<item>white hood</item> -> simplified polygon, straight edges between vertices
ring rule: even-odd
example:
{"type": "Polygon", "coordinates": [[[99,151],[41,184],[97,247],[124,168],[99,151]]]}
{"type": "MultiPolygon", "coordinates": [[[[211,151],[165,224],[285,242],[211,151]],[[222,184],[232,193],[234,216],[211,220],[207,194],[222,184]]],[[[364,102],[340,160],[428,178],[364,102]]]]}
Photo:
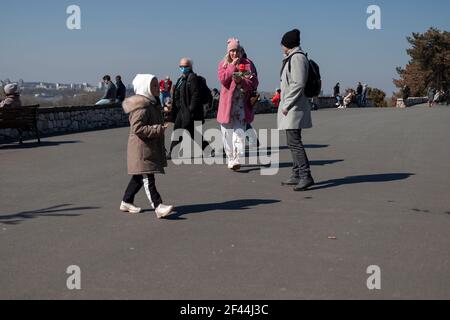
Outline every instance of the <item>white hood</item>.
{"type": "Polygon", "coordinates": [[[150,99],[154,97],[151,93],[150,89],[150,85],[152,81],[156,76],[149,74],[138,74],[133,81],[134,91],[136,95],[140,95],[150,99]]]}

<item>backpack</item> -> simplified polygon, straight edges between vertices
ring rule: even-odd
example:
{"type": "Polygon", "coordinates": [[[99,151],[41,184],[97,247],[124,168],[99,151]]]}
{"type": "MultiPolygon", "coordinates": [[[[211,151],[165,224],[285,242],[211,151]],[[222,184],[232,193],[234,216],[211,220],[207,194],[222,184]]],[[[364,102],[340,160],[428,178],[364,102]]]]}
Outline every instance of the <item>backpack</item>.
{"type": "Polygon", "coordinates": [[[305,97],[312,98],[320,95],[322,87],[322,82],[321,78],[320,69],[318,65],[315,61],[308,59],[308,55],[302,52],[297,52],[291,56],[287,62],[285,62],[289,64],[289,72],[291,72],[291,61],[292,57],[296,54],[301,54],[305,56],[308,60],[309,66],[308,78],[305,89],[305,97]]]}

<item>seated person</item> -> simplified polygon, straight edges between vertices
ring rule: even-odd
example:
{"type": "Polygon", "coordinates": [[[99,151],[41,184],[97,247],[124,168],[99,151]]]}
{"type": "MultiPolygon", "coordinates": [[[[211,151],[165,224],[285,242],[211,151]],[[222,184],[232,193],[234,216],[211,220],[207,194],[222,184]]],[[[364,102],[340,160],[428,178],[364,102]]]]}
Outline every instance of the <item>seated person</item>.
{"type": "Polygon", "coordinates": [[[0,103],[0,108],[7,107],[14,108],[18,107],[22,107],[22,104],[20,98],[20,94],[18,85],[14,83],[15,84],[9,84],[4,87],[4,91],[7,98],[0,103]]]}
{"type": "Polygon", "coordinates": [[[103,82],[105,86],[106,89],[103,97],[95,104],[98,105],[105,105],[117,103],[116,96],[117,98],[117,89],[113,82],[111,80],[111,76],[107,75],[103,77],[103,82]]]}
{"type": "Polygon", "coordinates": [[[340,109],[344,109],[349,107],[349,105],[353,102],[356,97],[356,96],[355,92],[351,91],[350,91],[348,95],[344,98],[344,105],[339,107],[340,109]]]}

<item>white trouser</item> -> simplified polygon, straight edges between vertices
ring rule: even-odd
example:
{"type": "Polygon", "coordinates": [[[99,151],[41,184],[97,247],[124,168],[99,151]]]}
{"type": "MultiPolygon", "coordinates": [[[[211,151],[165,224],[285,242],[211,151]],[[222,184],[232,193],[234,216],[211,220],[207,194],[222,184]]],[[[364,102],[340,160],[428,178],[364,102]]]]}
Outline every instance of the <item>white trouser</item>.
{"type": "Polygon", "coordinates": [[[244,122],[236,121],[230,124],[225,124],[221,126],[223,137],[224,148],[226,153],[229,164],[240,164],[240,157],[245,155],[245,134],[246,126],[244,122]]]}
{"type": "Polygon", "coordinates": [[[107,105],[117,103],[118,100],[102,99],[100,100],[95,104],[96,106],[103,105],[107,105]]]}

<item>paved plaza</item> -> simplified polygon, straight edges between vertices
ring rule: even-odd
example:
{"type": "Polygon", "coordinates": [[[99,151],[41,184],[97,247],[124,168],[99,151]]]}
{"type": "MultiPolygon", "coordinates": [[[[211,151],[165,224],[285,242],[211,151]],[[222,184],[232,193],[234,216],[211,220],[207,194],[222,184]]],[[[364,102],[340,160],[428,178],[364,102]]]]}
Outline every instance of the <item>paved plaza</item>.
{"type": "MultiPolygon", "coordinates": [[[[151,210],[136,216],[120,213],[118,207],[129,178],[126,173],[126,153],[128,128],[123,128],[44,138],[40,147],[32,141],[21,147],[14,144],[0,145],[0,299],[317,299],[450,299],[450,108],[417,106],[409,109],[358,109],[317,111],[313,114],[315,128],[305,132],[304,137],[317,186],[305,193],[296,193],[279,183],[290,176],[291,157],[283,133],[279,153],[280,172],[274,176],[261,176],[259,166],[244,166],[240,173],[232,173],[224,166],[190,165],[176,166],[171,163],[165,176],[157,176],[157,184],[165,202],[177,206],[177,213],[167,220],[157,220],[151,210]],[[80,266],[82,273],[82,291],[68,291],[66,269],[72,265],[80,266]],[[367,287],[367,268],[373,264],[381,268],[382,290],[369,291],[367,287]]],[[[254,123],[256,128],[275,128],[277,115],[259,115],[254,123]]],[[[142,192],[136,200],[137,206],[149,207],[142,192]]],[[[213,120],[207,126],[218,126],[213,120]]]]}

